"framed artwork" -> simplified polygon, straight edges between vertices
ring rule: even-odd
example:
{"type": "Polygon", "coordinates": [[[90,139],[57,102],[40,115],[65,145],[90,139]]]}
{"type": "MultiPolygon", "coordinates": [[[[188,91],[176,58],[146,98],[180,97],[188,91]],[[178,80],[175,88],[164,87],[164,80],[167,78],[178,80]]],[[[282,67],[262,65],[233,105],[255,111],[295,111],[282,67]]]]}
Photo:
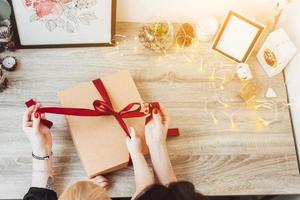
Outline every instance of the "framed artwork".
{"type": "Polygon", "coordinates": [[[253,50],[255,45],[259,39],[265,27],[264,25],[260,23],[239,14],[232,11],[230,11],[220,29],[216,37],[212,48],[220,53],[237,62],[246,62],[249,56],[253,50]]]}
{"type": "Polygon", "coordinates": [[[116,15],[116,0],[16,0],[18,1],[10,0],[13,12],[12,13],[12,20],[14,28],[14,32],[16,43],[19,48],[36,48],[67,47],[102,46],[109,46],[114,44],[113,37],[115,33],[116,15]]]}

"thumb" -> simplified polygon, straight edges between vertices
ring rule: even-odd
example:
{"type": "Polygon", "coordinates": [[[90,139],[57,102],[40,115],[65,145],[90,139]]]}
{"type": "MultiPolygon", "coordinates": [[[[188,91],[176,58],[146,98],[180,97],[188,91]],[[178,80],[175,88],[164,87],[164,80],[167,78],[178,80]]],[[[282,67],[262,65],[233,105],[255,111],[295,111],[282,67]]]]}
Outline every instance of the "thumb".
{"type": "Polygon", "coordinates": [[[40,120],[40,114],[36,112],[34,113],[33,122],[33,129],[37,132],[39,130],[40,120]]]}
{"type": "Polygon", "coordinates": [[[161,119],[159,109],[158,108],[154,108],[152,112],[154,122],[157,123],[161,124],[159,123],[161,123],[161,119]]]}
{"type": "Polygon", "coordinates": [[[134,128],[133,127],[129,127],[130,134],[131,138],[136,138],[136,133],[134,128]]]}
{"type": "Polygon", "coordinates": [[[130,137],[126,136],[126,141],[128,147],[130,142],[130,137]]]}

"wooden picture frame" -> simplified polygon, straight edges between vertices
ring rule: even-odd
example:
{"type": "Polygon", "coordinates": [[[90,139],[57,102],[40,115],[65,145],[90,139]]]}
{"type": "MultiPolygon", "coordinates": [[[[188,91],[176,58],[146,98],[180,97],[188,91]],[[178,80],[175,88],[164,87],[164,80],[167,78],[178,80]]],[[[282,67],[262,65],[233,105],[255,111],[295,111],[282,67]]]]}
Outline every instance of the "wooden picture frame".
{"type": "Polygon", "coordinates": [[[261,36],[264,30],[265,26],[262,24],[246,17],[230,10],[216,37],[213,43],[212,49],[216,51],[237,62],[246,62],[248,58],[253,50],[257,42],[261,36]]]}
{"type": "MultiPolygon", "coordinates": [[[[71,35],[71,37],[78,38],[78,41],[75,40],[70,42],[60,40],[59,42],[52,42],[48,35],[45,36],[49,42],[38,42],[30,44],[28,41],[24,42],[20,23],[20,16],[15,12],[18,6],[18,2],[24,2],[22,1],[18,1],[8,0],[12,8],[12,12],[11,19],[13,27],[15,44],[16,44],[17,48],[23,49],[38,48],[56,48],[79,47],[89,47],[112,46],[115,44],[114,39],[116,27],[116,0],[104,0],[108,4],[110,3],[111,7],[105,17],[100,16],[99,19],[94,19],[98,17],[98,10],[89,13],[84,11],[78,10],[85,14],[85,19],[83,15],[82,19],[78,19],[78,22],[81,27],[78,28],[92,27],[97,27],[97,32],[90,30],[89,31],[85,30],[85,34],[87,32],[93,34],[92,37],[83,34],[79,32],[75,37],[72,32],[67,33],[71,35]],[[106,22],[99,22],[100,18],[105,20],[105,18],[110,19],[110,23],[106,22]],[[100,30],[97,25],[101,23],[106,25],[100,30]],[[108,32],[103,33],[103,39],[101,30],[108,32]],[[87,38],[94,38],[95,42],[89,40],[93,40],[87,38]],[[96,33],[99,33],[99,41],[98,39],[96,33]],[[92,24],[95,20],[98,24],[92,24]],[[82,43],[80,38],[82,35],[82,43]]],[[[54,31],[60,32],[53,35],[53,41],[61,34],[62,35],[64,28],[66,32],[68,32],[65,27],[69,24],[66,18],[67,23],[60,20],[62,24],[57,24],[53,25],[53,23],[45,27],[54,32],[54,31]],[[55,25],[55,30],[53,28],[55,25]]],[[[34,16],[34,12],[33,14],[28,20],[35,20],[34,17],[38,18],[38,16],[34,16]]],[[[37,34],[38,38],[44,38],[40,31],[37,34]]],[[[41,9],[39,16],[48,12],[41,9]]],[[[66,14],[64,13],[60,16],[66,16],[66,14]]],[[[33,2],[33,0],[28,0],[28,2],[33,2]]],[[[40,28],[45,28],[41,24],[40,28]]],[[[64,37],[68,39],[68,36],[64,35],[64,37]]],[[[73,0],[67,0],[64,2],[71,1],[73,0]]],[[[98,0],[93,1],[99,3],[98,0]]],[[[30,30],[26,34],[30,34],[30,30]]],[[[56,10],[56,12],[62,12],[56,10]]],[[[77,28],[73,26],[74,29],[77,28]]],[[[64,9],[63,12],[66,12],[64,9]]],[[[21,17],[24,18],[24,16],[21,17]]]]}

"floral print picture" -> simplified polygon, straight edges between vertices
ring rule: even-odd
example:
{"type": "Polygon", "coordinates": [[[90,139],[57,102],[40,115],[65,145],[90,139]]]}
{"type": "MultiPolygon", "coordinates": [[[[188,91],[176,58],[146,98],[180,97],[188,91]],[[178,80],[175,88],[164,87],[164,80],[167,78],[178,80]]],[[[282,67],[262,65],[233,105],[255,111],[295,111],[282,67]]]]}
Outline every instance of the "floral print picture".
{"type": "Polygon", "coordinates": [[[29,18],[30,22],[34,23],[36,22],[40,22],[44,23],[46,28],[50,31],[54,31],[56,28],[60,28],[64,29],[69,32],[74,32],[80,29],[80,26],[83,25],[89,26],[93,21],[97,19],[97,17],[94,12],[86,11],[97,4],[97,0],[24,0],[24,3],[27,8],[31,10],[33,14],[29,18]]]}
{"type": "Polygon", "coordinates": [[[109,43],[111,42],[112,28],[115,22],[112,22],[114,11],[113,13],[114,0],[20,0],[16,1],[12,1],[18,32],[20,43],[23,45],[54,45],[77,44],[98,44],[109,43]]]}

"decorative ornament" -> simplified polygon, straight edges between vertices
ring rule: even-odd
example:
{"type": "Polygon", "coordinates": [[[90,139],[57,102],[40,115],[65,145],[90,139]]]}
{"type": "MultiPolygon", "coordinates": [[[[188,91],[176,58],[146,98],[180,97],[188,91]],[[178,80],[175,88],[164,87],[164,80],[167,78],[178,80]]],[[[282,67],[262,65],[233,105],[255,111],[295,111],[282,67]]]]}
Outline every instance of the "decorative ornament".
{"type": "Polygon", "coordinates": [[[173,38],[173,28],[171,24],[169,22],[162,18],[152,18],[146,22],[141,28],[138,35],[139,40],[144,47],[158,53],[160,53],[164,52],[171,46],[173,38]]]}
{"type": "Polygon", "coordinates": [[[15,57],[11,56],[7,56],[3,58],[2,61],[2,66],[1,64],[2,69],[6,70],[7,71],[14,71],[16,69],[17,65],[17,61],[15,57]]]}
{"type": "Polygon", "coordinates": [[[267,47],[264,51],[264,55],[263,53],[265,61],[265,62],[272,67],[274,67],[274,69],[277,65],[277,60],[275,55],[273,51],[268,48],[267,47]]]}
{"type": "Polygon", "coordinates": [[[5,73],[0,69],[0,93],[4,91],[8,86],[8,80],[5,73]]]}
{"type": "Polygon", "coordinates": [[[250,69],[248,64],[244,63],[239,63],[238,65],[237,63],[236,69],[236,73],[239,79],[242,80],[250,80],[254,77],[253,76],[250,69]]]}
{"type": "Polygon", "coordinates": [[[216,33],[219,27],[219,23],[218,23],[217,19],[212,16],[206,16],[196,24],[196,36],[199,41],[206,42],[210,41],[216,33]]]}
{"type": "Polygon", "coordinates": [[[274,89],[270,88],[268,88],[266,93],[265,96],[267,98],[276,98],[277,96],[276,91],[275,93],[274,89]]]}
{"type": "Polygon", "coordinates": [[[194,28],[191,24],[187,23],[185,23],[181,25],[176,35],[176,42],[177,46],[182,48],[183,47],[188,47],[192,44],[193,40],[195,37],[195,33],[194,28]]]}
{"type": "Polygon", "coordinates": [[[286,32],[282,29],[279,29],[275,31],[269,34],[269,35],[259,51],[257,55],[258,60],[269,77],[270,77],[274,76],[278,74],[287,66],[289,62],[293,57],[296,54],[297,50],[296,46],[292,43],[289,37],[286,32]]]}

